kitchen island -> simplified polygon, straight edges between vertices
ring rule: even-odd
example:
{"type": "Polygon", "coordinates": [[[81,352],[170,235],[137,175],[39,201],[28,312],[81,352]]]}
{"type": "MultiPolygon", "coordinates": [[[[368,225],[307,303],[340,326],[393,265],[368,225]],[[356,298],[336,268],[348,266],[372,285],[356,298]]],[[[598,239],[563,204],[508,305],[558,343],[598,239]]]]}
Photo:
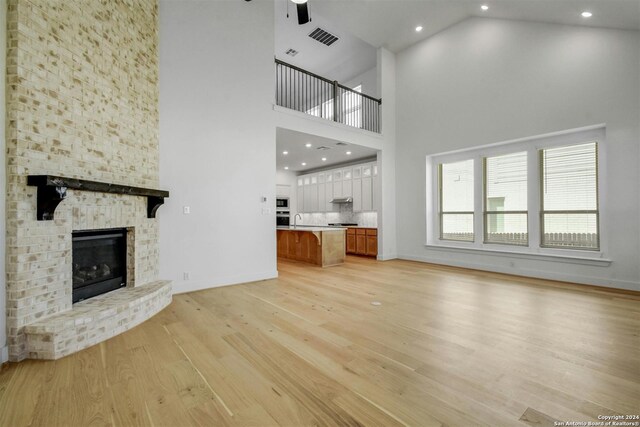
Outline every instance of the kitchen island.
{"type": "Polygon", "coordinates": [[[293,226],[289,227],[277,227],[277,253],[278,257],[305,262],[324,267],[342,264],[345,259],[345,242],[346,228],[334,227],[324,227],[293,226]]]}

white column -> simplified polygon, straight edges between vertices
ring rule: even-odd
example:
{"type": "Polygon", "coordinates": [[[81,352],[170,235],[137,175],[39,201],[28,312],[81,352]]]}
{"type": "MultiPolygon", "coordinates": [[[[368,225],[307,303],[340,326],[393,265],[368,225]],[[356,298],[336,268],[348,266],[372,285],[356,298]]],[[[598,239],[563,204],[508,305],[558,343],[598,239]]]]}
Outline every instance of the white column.
{"type": "Polygon", "coordinates": [[[396,65],[395,54],[381,47],[378,51],[377,69],[378,75],[378,92],[382,99],[382,126],[383,146],[382,151],[378,155],[378,174],[380,183],[376,200],[380,201],[377,207],[379,232],[378,241],[378,258],[383,260],[397,258],[396,223],[396,95],[396,65]]]}

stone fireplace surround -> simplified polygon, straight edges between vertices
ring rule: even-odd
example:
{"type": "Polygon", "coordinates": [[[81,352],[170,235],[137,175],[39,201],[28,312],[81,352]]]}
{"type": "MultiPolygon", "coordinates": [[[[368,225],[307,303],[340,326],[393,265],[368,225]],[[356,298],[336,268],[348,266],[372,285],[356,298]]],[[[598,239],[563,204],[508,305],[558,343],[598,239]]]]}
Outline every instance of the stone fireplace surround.
{"type": "MultiPolygon", "coordinates": [[[[16,329],[20,344],[11,354],[15,360],[17,349],[27,358],[40,359],[56,359],[96,344],[129,329],[156,314],[171,302],[171,285],[169,281],[156,281],[158,260],[158,233],[157,220],[147,217],[146,198],[102,193],[90,193],[70,190],[67,199],[58,206],[55,219],[51,221],[30,221],[30,229],[24,232],[32,232],[32,243],[55,250],[48,251],[41,265],[49,275],[42,281],[43,285],[33,289],[40,292],[31,296],[30,288],[20,292],[28,298],[21,299],[18,321],[25,325],[16,329]],[[72,231],[107,229],[110,228],[127,228],[127,253],[128,260],[127,287],[77,303],[72,305],[72,231]]],[[[34,188],[28,197],[35,217],[36,197],[34,188]]],[[[38,283],[37,274],[24,270],[24,277],[37,276],[32,282],[38,283]]],[[[34,254],[19,258],[31,259],[34,254]]]]}
{"type": "Polygon", "coordinates": [[[157,189],[159,180],[158,45],[158,0],[116,0],[88,2],[79,8],[75,2],[41,0],[7,0],[6,137],[7,182],[6,203],[6,274],[7,334],[10,360],[19,361],[28,358],[58,358],[106,339],[136,325],[160,310],[171,301],[170,283],[158,280],[159,259],[158,220],[147,217],[147,198],[129,195],[68,190],[66,199],[58,205],[53,221],[37,221],[37,189],[27,185],[27,176],[48,174],[86,180],[157,189]],[[134,236],[129,248],[135,256],[133,278],[127,287],[72,305],[72,231],[103,228],[129,228],[134,236]]]}

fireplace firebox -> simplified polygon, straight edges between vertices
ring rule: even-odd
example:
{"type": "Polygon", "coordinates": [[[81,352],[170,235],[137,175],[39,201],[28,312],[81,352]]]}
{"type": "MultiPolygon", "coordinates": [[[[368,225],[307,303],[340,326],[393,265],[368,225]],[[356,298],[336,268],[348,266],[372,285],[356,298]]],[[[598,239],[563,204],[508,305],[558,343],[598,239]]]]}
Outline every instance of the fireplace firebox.
{"type": "Polygon", "coordinates": [[[93,230],[72,232],[72,281],[73,285],[72,298],[73,303],[88,299],[126,286],[127,278],[127,228],[93,230]]]}

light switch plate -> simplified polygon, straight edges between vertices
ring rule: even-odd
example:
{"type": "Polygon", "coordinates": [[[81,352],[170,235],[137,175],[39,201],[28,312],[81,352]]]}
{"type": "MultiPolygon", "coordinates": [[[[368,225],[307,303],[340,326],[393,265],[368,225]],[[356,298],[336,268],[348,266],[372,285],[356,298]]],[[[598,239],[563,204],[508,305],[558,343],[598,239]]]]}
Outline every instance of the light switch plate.
{"type": "Polygon", "coordinates": [[[190,214],[190,206],[184,206],[183,209],[183,213],[186,214],[190,214]]]}

